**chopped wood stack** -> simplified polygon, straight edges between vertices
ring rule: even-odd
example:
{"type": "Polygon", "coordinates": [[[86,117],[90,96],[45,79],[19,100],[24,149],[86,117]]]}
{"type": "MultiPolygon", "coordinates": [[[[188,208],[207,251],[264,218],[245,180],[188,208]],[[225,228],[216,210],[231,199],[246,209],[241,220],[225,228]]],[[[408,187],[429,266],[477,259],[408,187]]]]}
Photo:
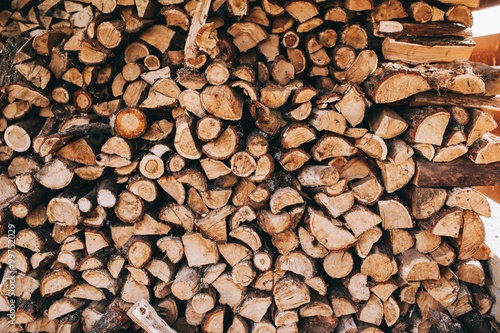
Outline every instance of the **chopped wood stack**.
{"type": "Polygon", "coordinates": [[[493,301],[484,288],[488,276],[482,264],[489,258],[481,216],[491,215],[487,200],[464,180],[452,186],[439,181],[425,186],[422,160],[448,162],[468,158],[474,165],[500,162],[500,138],[488,133],[498,125],[485,109],[500,110],[500,70],[467,61],[473,46],[471,8],[478,7],[478,0],[407,1],[335,0],[250,1],[244,0],[68,0],[20,1],[0,3],[1,56],[0,199],[2,285],[0,332],[148,332],[155,322],[172,326],[178,332],[286,333],[303,332],[494,332],[496,325],[488,315],[493,301]],[[14,255],[15,297],[8,298],[12,259],[14,255]],[[9,249],[8,230],[15,226],[15,249],[9,249]],[[15,323],[9,323],[10,300],[16,301],[15,323]]]}

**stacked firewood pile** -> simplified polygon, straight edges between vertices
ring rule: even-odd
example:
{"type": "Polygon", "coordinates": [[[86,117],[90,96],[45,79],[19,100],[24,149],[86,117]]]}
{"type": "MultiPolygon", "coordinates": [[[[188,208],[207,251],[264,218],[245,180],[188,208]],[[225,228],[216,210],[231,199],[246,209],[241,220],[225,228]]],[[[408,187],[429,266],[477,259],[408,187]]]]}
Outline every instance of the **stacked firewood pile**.
{"type": "Polygon", "coordinates": [[[494,332],[495,323],[487,316],[494,300],[486,293],[484,260],[490,257],[480,216],[490,216],[488,201],[462,179],[454,186],[426,187],[424,173],[434,162],[484,164],[500,161],[500,139],[489,132],[498,125],[484,108],[500,109],[500,71],[466,60],[475,44],[471,41],[472,10],[479,0],[428,2],[352,0],[311,1],[184,0],[13,0],[0,3],[0,33],[3,45],[0,57],[1,114],[0,119],[0,200],[2,284],[0,332],[153,332],[154,322],[132,322],[126,313],[134,303],[149,305],[178,332],[412,332],[494,332]]]}

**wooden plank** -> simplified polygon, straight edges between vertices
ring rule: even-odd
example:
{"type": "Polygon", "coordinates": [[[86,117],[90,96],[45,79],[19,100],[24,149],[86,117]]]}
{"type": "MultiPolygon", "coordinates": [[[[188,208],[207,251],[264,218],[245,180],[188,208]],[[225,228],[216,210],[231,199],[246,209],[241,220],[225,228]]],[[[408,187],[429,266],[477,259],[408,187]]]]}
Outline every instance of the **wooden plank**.
{"type": "Polygon", "coordinates": [[[475,186],[475,190],[476,189],[491,199],[500,204],[500,186],[475,186]]]}
{"type": "Polygon", "coordinates": [[[473,8],[479,8],[480,6],[484,0],[479,1],[477,0],[440,0],[438,1],[445,4],[456,5],[464,5],[473,8]]]}
{"type": "Polygon", "coordinates": [[[498,0],[481,0],[478,8],[474,9],[476,10],[483,9],[495,6],[500,5],[500,1],[498,0]]]}
{"type": "Polygon", "coordinates": [[[415,158],[416,170],[412,183],[417,186],[422,187],[449,187],[480,186],[500,186],[500,162],[491,164],[481,165],[475,164],[465,157],[463,157],[447,163],[436,163],[420,158],[415,158]]]}
{"type": "Polygon", "coordinates": [[[482,62],[489,65],[494,66],[500,66],[500,33],[497,34],[478,37],[474,37],[474,41],[476,42],[476,46],[473,51],[471,55],[470,60],[476,62],[482,62]]]}
{"type": "Polygon", "coordinates": [[[418,44],[415,42],[410,42],[399,40],[397,40],[387,37],[382,44],[382,52],[386,60],[398,61],[402,61],[406,63],[413,64],[440,62],[450,62],[456,59],[469,59],[470,56],[476,44],[469,40],[465,41],[450,43],[446,44],[443,40],[439,41],[443,44],[418,44]]]}

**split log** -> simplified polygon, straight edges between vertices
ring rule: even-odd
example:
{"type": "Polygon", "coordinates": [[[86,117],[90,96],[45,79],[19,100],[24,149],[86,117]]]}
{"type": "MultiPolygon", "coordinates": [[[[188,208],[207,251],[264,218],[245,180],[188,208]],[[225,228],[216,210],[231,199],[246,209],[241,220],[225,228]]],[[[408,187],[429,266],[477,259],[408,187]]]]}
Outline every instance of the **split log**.
{"type": "Polygon", "coordinates": [[[500,148],[500,138],[492,133],[485,133],[480,139],[476,140],[470,148],[469,153],[469,159],[476,164],[491,164],[496,162],[500,162],[500,158],[498,157],[500,148]]]}
{"type": "Polygon", "coordinates": [[[273,293],[276,305],[279,311],[284,311],[296,308],[310,301],[310,295],[308,287],[302,282],[296,278],[289,276],[285,276],[277,282],[273,289],[273,293]]]}
{"type": "Polygon", "coordinates": [[[376,160],[377,164],[381,170],[382,176],[382,180],[387,192],[392,193],[406,185],[412,179],[415,172],[415,164],[414,159],[410,157],[401,163],[397,164],[389,160],[383,161],[376,160]]]}
{"type": "Polygon", "coordinates": [[[488,202],[483,194],[473,188],[466,187],[464,188],[454,188],[449,191],[447,197],[446,201],[446,205],[452,207],[456,207],[469,210],[472,210],[481,215],[486,217],[490,217],[490,206],[488,202]]]}
{"type": "Polygon", "coordinates": [[[420,227],[436,235],[452,237],[457,238],[461,227],[462,227],[463,218],[461,209],[442,209],[441,211],[437,212],[428,219],[418,221],[420,227]]]}
{"type": "Polygon", "coordinates": [[[91,332],[116,332],[129,326],[129,320],[125,312],[121,308],[116,305],[109,307],[105,313],[96,321],[92,328],[91,332]]]}
{"type": "Polygon", "coordinates": [[[411,281],[434,280],[439,279],[440,275],[439,269],[437,263],[432,260],[415,249],[410,249],[398,256],[401,265],[400,269],[400,273],[405,280],[411,281]]]}
{"type": "Polygon", "coordinates": [[[429,90],[431,88],[426,78],[418,71],[410,69],[408,67],[391,63],[387,63],[377,70],[375,72],[368,80],[365,84],[365,86],[371,98],[377,103],[388,103],[404,99],[420,92],[429,90]],[[409,88],[406,90],[396,89],[403,86],[409,88]],[[411,85],[407,83],[412,82],[411,85]]]}
{"type": "Polygon", "coordinates": [[[141,300],[135,304],[127,311],[127,315],[138,325],[142,328],[149,333],[157,332],[159,330],[170,333],[175,333],[176,331],[169,326],[157,313],[151,305],[145,300],[141,300]]]}

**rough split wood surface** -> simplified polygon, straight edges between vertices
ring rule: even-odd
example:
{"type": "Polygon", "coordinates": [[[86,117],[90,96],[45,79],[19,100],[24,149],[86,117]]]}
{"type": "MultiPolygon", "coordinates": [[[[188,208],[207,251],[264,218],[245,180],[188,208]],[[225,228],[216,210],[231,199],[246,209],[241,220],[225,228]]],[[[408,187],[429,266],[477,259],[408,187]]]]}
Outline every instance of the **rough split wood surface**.
{"type": "Polygon", "coordinates": [[[498,183],[498,176],[477,177],[475,164],[486,170],[500,160],[500,139],[490,132],[498,126],[487,110],[500,110],[500,70],[465,60],[473,49],[471,8],[478,7],[478,0],[403,1],[341,0],[256,0],[43,0],[13,0],[0,2],[0,223],[0,261],[1,265],[0,332],[97,333],[131,332],[282,333],[309,332],[494,332],[498,326],[488,315],[493,301],[485,289],[489,276],[483,265],[489,257],[481,216],[491,215],[486,197],[468,186],[498,183]],[[9,320],[10,300],[16,303],[15,319],[9,320]],[[15,249],[9,244],[9,230],[15,230],[15,249]],[[15,295],[10,295],[10,276],[15,276],[15,295]]]}

